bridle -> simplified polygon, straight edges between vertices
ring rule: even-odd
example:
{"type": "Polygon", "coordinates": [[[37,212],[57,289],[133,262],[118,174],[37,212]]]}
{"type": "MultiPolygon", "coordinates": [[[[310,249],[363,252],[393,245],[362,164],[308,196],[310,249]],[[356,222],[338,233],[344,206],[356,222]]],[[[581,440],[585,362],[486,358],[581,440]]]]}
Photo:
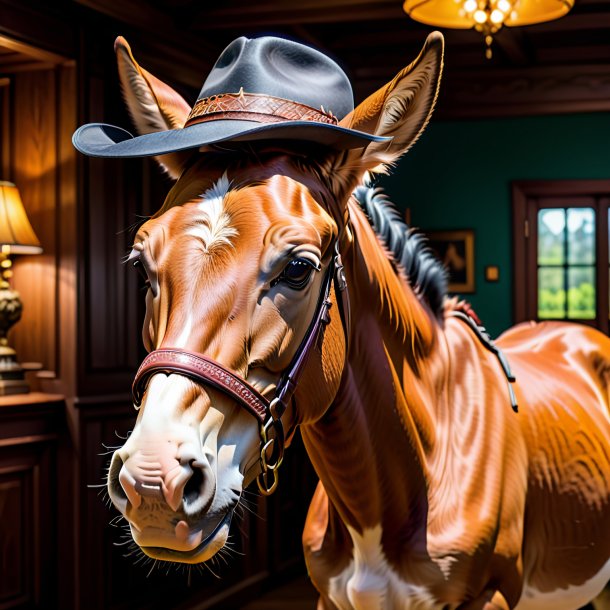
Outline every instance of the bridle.
{"type": "Polygon", "coordinates": [[[142,401],[150,378],[157,373],[182,375],[204,387],[209,386],[224,393],[256,418],[259,423],[261,472],[257,476],[257,484],[262,494],[271,495],[278,486],[278,471],[283,459],[286,438],[281,418],[293,397],[311,351],[318,342],[325,326],[330,322],[330,293],[333,282],[346,341],[346,355],[350,333],[350,310],[346,279],[339,249],[340,238],[334,244],[332,257],[325,274],[314,317],[290,364],[282,375],[276,387],[274,397],[270,400],[257,391],[254,387],[221,364],[202,354],[175,348],[163,348],[152,351],[145,357],[138,370],[132,386],[134,404],[138,407],[142,401]]]}

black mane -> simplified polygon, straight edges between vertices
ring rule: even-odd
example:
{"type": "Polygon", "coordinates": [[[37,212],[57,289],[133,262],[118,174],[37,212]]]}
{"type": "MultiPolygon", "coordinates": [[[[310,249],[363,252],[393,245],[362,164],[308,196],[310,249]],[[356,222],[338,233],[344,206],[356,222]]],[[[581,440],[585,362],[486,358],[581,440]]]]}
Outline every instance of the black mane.
{"type": "Polygon", "coordinates": [[[360,207],[366,215],[372,227],[388,250],[397,273],[403,272],[412,288],[419,298],[425,300],[438,318],[442,317],[444,300],[447,294],[448,273],[445,267],[436,257],[428,245],[425,235],[409,228],[402,220],[398,211],[381,189],[361,186],[355,190],[353,194],[360,207]]]}

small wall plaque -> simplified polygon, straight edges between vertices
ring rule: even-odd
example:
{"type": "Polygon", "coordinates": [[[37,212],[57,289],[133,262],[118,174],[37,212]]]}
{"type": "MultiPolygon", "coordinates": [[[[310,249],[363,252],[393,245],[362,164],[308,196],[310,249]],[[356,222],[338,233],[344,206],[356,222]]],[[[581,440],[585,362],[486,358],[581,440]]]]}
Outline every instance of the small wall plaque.
{"type": "Polygon", "coordinates": [[[499,267],[494,265],[490,265],[485,267],[485,277],[486,281],[491,282],[495,282],[499,281],[499,267]]]}

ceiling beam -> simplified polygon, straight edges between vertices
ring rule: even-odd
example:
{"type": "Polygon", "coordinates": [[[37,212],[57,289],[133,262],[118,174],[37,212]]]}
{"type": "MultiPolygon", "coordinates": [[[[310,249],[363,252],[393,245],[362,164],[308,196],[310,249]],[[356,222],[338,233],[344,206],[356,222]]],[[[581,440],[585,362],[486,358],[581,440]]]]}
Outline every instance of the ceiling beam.
{"type": "MultiPolygon", "coordinates": [[[[533,63],[533,57],[527,40],[522,30],[505,27],[495,35],[493,45],[496,45],[507,58],[511,64],[519,66],[526,65],[533,63]]],[[[483,39],[480,43],[484,44],[483,39]]]]}
{"type": "Polygon", "coordinates": [[[521,67],[483,71],[455,71],[447,73],[439,112],[446,118],[457,118],[495,116],[516,116],[573,112],[610,111],[610,63],[605,65],[576,65],[521,67]]]}
{"type": "Polygon", "coordinates": [[[556,33],[563,32],[589,30],[605,30],[610,28],[610,11],[601,9],[601,6],[597,12],[589,12],[580,14],[570,13],[560,19],[529,26],[527,30],[533,34],[537,32],[543,33],[548,32],[556,33]]]}
{"type": "Polygon", "coordinates": [[[321,8],[306,8],[301,3],[287,8],[281,8],[277,5],[262,6],[253,2],[248,7],[225,7],[214,9],[200,9],[191,14],[178,16],[179,21],[196,31],[237,28],[250,29],[260,26],[264,28],[300,24],[350,23],[348,22],[392,20],[407,17],[396,0],[383,0],[379,2],[358,2],[353,0],[348,4],[337,5],[337,0],[321,8]]]}
{"type": "Polygon", "coordinates": [[[130,25],[140,31],[147,32],[152,37],[163,41],[167,45],[191,50],[215,52],[215,47],[202,38],[191,33],[178,25],[174,16],[153,7],[150,3],[143,0],[122,0],[115,2],[109,2],[105,0],[73,0],[77,3],[99,13],[106,15],[120,22],[130,25]]]}

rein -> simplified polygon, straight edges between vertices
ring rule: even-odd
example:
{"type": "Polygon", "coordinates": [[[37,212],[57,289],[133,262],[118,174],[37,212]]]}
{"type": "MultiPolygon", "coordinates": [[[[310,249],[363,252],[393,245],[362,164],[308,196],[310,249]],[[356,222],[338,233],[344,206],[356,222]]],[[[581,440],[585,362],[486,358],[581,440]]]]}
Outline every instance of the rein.
{"type": "Polygon", "coordinates": [[[327,269],[313,319],[291,362],[282,375],[271,400],[265,397],[250,384],[219,363],[204,355],[176,348],[160,348],[149,353],[140,365],[132,386],[133,401],[137,408],[141,405],[148,383],[153,375],[160,373],[181,375],[190,379],[203,387],[210,386],[224,393],[257,419],[259,426],[261,471],[257,477],[257,483],[262,495],[271,495],[278,486],[278,471],[283,459],[285,444],[285,433],[281,418],[293,397],[311,351],[318,342],[324,328],[330,321],[329,311],[332,305],[329,297],[333,281],[344,330],[347,354],[350,331],[349,299],[343,265],[339,251],[339,238],[334,243],[334,253],[327,269]]]}
{"type": "Polygon", "coordinates": [[[508,392],[512,410],[518,414],[518,405],[513,385],[517,381],[513,373],[506,357],[500,348],[496,346],[484,326],[468,312],[459,310],[455,310],[451,312],[452,316],[460,319],[467,324],[484,347],[493,354],[495,355],[506,378],[508,383],[508,392]]]}

